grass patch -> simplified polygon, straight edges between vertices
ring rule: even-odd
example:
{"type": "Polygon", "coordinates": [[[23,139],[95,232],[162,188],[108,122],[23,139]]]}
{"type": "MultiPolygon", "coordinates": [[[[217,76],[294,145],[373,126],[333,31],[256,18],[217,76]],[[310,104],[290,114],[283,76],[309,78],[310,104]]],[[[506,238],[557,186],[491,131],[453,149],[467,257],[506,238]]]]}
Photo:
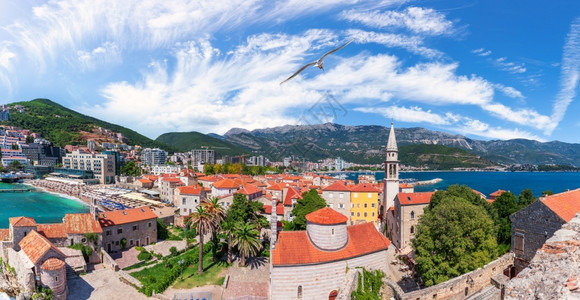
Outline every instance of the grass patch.
{"type": "Polygon", "coordinates": [[[174,283],[173,288],[180,289],[186,289],[210,284],[213,285],[219,285],[223,284],[225,278],[219,274],[230,265],[223,261],[212,262],[211,255],[206,255],[203,260],[204,262],[204,273],[200,275],[197,273],[198,269],[198,264],[186,267],[184,265],[183,274],[183,281],[179,276],[174,283]]]}
{"type": "Polygon", "coordinates": [[[151,261],[143,261],[130,266],[124,268],[123,270],[127,271],[150,265],[157,263],[157,261],[153,260],[151,261]]]}

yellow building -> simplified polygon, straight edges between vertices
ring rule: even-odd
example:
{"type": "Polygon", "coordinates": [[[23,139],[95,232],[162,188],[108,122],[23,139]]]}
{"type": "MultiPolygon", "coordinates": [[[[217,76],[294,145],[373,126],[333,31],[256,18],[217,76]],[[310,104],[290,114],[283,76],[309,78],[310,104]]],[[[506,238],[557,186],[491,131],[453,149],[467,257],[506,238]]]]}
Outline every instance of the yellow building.
{"type": "Polygon", "coordinates": [[[356,224],[368,222],[372,222],[374,225],[378,224],[379,194],[379,189],[372,184],[362,183],[351,187],[350,199],[351,203],[351,224],[356,224]]]}

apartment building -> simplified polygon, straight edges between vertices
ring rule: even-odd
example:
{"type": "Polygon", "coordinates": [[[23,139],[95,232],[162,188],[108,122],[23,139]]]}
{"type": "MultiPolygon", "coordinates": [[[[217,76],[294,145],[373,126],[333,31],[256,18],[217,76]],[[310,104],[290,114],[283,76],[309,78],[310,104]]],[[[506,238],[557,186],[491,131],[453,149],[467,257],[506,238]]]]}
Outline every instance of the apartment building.
{"type": "Polygon", "coordinates": [[[81,170],[92,171],[101,184],[115,183],[115,157],[107,154],[99,154],[87,153],[82,150],[76,150],[71,153],[68,153],[63,159],[63,168],[66,169],[81,170]]]}

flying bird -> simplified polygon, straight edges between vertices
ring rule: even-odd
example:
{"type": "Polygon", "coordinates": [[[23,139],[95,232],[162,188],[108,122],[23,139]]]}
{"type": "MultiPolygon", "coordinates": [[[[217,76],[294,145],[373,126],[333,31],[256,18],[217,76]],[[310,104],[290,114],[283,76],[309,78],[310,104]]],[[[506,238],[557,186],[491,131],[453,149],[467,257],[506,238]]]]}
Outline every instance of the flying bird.
{"type": "Polygon", "coordinates": [[[316,61],[310,63],[305,65],[288,78],[279,84],[281,85],[286,82],[293,78],[303,71],[305,69],[310,66],[314,66],[319,68],[320,69],[324,70],[323,65],[323,61],[325,57],[345,47],[353,41],[355,39],[352,39],[339,47],[329,51],[326,53],[316,61]]]}

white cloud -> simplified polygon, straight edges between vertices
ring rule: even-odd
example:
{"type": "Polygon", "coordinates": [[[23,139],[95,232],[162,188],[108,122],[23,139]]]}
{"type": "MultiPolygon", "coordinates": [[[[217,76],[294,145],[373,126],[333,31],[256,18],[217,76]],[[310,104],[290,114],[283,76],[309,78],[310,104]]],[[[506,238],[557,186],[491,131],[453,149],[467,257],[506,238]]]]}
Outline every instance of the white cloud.
{"type": "Polygon", "coordinates": [[[77,51],[78,62],[82,71],[93,70],[99,67],[105,67],[110,64],[115,63],[121,63],[121,55],[119,47],[114,43],[106,42],[102,45],[97,47],[90,51],[86,51],[80,50],[77,51]]]}
{"type": "Polygon", "coordinates": [[[512,87],[507,86],[500,84],[493,84],[494,88],[500,91],[509,97],[517,99],[525,99],[525,98],[521,92],[512,87]]]}
{"type": "Polygon", "coordinates": [[[560,90],[553,104],[553,109],[551,117],[551,123],[545,130],[545,134],[550,135],[562,120],[563,119],[569,105],[576,96],[576,91],[580,77],[580,18],[576,18],[571,25],[571,29],[567,37],[563,53],[560,81],[560,90]]]}
{"type": "Polygon", "coordinates": [[[490,103],[482,106],[483,109],[504,120],[507,120],[515,123],[532,127],[538,129],[543,130],[550,126],[551,122],[552,122],[549,116],[542,115],[535,111],[530,109],[524,109],[514,110],[502,104],[498,103],[490,103]]]}
{"type": "Polygon", "coordinates": [[[346,20],[358,22],[372,27],[381,28],[405,28],[417,34],[434,35],[441,35],[453,33],[453,22],[446,19],[445,15],[433,9],[417,7],[408,7],[402,11],[388,11],[382,12],[378,11],[366,12],[361,12],[354,10],[348,10],[341,13],[341,17],[346,20]]]}
{"type": "Polygon", "coordinates": [[[400,34],[370,32],[356,29],[349,29],[346,34],[350,37],[355,38],[355,42],[363,44],[370,43],[378,43],[390,47],[398,47],[403,48],[412,53],[424,56],[430,58],[443,56],[441,52],[437,50],[426,47],[423,44],[423,39],[417,36],[408,36],[400,34]]]}
{"type": "Polygon", "coordinates": [[[367,107],[358,107],[353,110],[366,113],[376,113],[380,114],[389,119],[404,122],[425,123],[437,125],[448,125],[449,121],[437,114],[433,113],[429,110],[426,111],[421,108],[417,106],[408,107],[391,106],[387,107],[375,107],[371,108],[367,107]]]}
{"type": "Polygon", "coordinates": [[[472,53],[479,56],[489,56],[492,52],[491,50],[487,50],[483,48],[479,48],[479,49],[472,50],[472,53]]]}
{"type": "Polygon", "coordinates": [[[494,62],[501,70],[511,73],[516,74],[525,73],[527,70],[524,63],[516,63],[508,61],[506,57],[500,57],[502,58],[495,59],[494,62]]]}

